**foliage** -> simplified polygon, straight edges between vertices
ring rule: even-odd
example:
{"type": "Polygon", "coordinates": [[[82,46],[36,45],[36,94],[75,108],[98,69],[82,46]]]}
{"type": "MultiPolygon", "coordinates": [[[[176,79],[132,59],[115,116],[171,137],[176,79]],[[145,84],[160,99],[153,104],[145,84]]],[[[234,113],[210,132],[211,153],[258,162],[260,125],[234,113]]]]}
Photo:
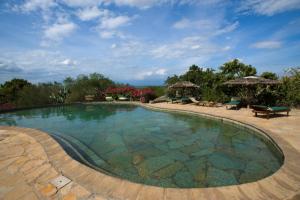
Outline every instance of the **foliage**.
{"type": "MultiPolygon", "coordinates": [[[[230,97],[237,96],[241,97],[245,104],[279,105],[300,106],[300,68],[293,68],[289,69],[288,74],[280,79],[281,84],[272,86],[261,85],[255,86],[227,86],[223,85],[224,82],[233,79],[248,76],[256,75],[256,68],[250,65],[245,64],[236,59],[235,60],[225,63],[216,71],[210,68],[201,68],[195,65],[192,65],[187,72],[181,75],[175,75],[166,79],[165,84],[168,86],[180,81],[190,81],[200,86],[198,90],[191,92],[193,96],[199,97],[203,100],[211,101],[224,102],[228,101],[230,97]]],[[[275,80],[280,78],[274,73],[270,72],[265,72],[261,74],[261,77],[275,80]]],[[[175,96],[174,91],[168,89],[168,96],[175,96]]],[[[185,91],[178,91],[185,95],[190,95],[185,91]]]]}
{"type": "Polygon", "coordinates": [[[114,82],[108,78],[103,76],[102,74],[94,73],[88,76],[84,75],[80,75],[75,79],[71,79],[73,78],[69,77],[64,80],[64,84],[67,90],[68,94],[66,100],[67,103],[75,102],[84,101],[84,97],[87,95],[94,95],[96,100],[100,100],[104,98],[104,93],[107,87],[115,85],[114,84],[114,82]]]}
{"type": "MultiPolygon", "coordinates": [[[[168,77],[166,81],[165,82],[166,85],[171,85],[177,82],[178,81],[189,81],[199,86],[199,89],[188,89],[176,90],[183,95],[192,95],[197,97],[201,97],[204,100],[212,101],[210,100],[224,101],[226,98],[226,96],[222,89],[222,84],[221,84],[224,78],[222,74],[218,73],[215,73],[214,69],[208,68],[201,68],[195,65],[192,65],[186,73],[180,76],[175,75],[172,77],[168,77]]],[[[169,90],[168,93],[169,96],[175,96],[176,91],[172,90],[169,90]]]]}
{"type": "Polygon", "coordinates": [[[154,91],[150,88],[143,88],[139,89],[129,86],[125,86],[121,87],[108,87],[105,92],[106,95],[113,96],[114,99],[117,99],[119,95],[121,95],[127,97],[131,99],[137,100],[142,98],[146,101],[153,99],[155,96],[155,95],[154,91]]]}
{"type": "Polygon", "coordinates": [[[7,102],[15,104],[17,100],[18,99],[19,99],[20,92],[24,87],[33,85],[26,80],[22,79],[13,79],[10,81],[6,81],[0,88],[0,104],[7,103],[7,102]]]}
{"type": "Polygon", "coordinates": [[[247,65],[241,62],[237,59],[235,59],[233,60],[223,64],[220,68],[221,72],[226,78],[227,80],[231,79],[244,77],[247,76],[253,76],[257,74],[256,68],[250,65],[247,65]]]}
{"type": "Polygon", "coordinates": [[[263,72],[260,76],[264,78],[274,80],[278,80],[278,75],[277,77],[276,73],[270,72],[263,72]]]}
{"type": "Polygon", "coordinates": [[[22,107],[39,106],[57,104],[64,103],[64,102],[66,95],[63,85],[62,85],[58,83],[44,83],[42,84],[32,85],[24,87],[22,91],[20,91],[20,97],[16,102],[17,107],[22,107]]]}
{"type": "Polygon", "coordinates": [[[21,79],[14,79],[10,81],[5,82],[0,88],[0,107],[2,111],[2,107],[6,108],[8,104],[10,108],[11,107],[27,107],[48,105],[68,103],[79,101],[83,101],[85,95],[95,95],[97,99],[104,97],[104,93],[105,89],[109,86],[114,85],[114,82],[100,74],[95,73],[88,76],[81,75],[74,79],[69,77],[64,80],[64,84],[58,83],[57,82],[51,83],[32,84],[25,80],[21,79]]]}
{"type": "MultiPolygon", "coordinates": [[[[272,79],[278,79],[282,83],[278,85],[268,86],[261,85],[248,87],[225,86],[223,83],[229,79],[256,74],[256,69],[250,65],[247,65],[235,59],[222,65],[217,72],[210,68],[199,67],[193,64],[187,72],[181,75],[176,75],[167,78],[165,82],[166,86],[153,86],[145,88],[135,88],[128,85],[116,84],[108,78],[96,73],[88,75],[81,75],[74,79],[69,77],[64,80],[63,84],[55,82],[51,83],[34,84],[22,79],[13,79],[0,85],[0,110],[9,109],[17,107],[27,107],[49,105],[83,101],[86,95],[94,95],[97,100],[104,100],[105,95],[113,95],[116,97],[120,95],[126,96],[139,101],[146,102],[158,96],[162,96],[167,91],[169,96],[175,95],[174,91],[169,90],[165,87],[180,81],[189,81],[198,85],[199,89],[193,90],[191,95],[198,97],[203,100],[221,102],[225,102],[234,96],[239,96],[248,104],[279,105],[300,106],[300,68],[290,68],[283,77],[279,78],[275,73],[269,72],[262,73],[261,77],[272,79]]],[[[189,95],[188,90],[182,90],[180,93],[189,95]]]]}
{"type": "Polygon", "coordinates": [[[290,68],[286,76],[282,77],[281,82],[282,80],[282,84],[279,85],[278,90],[277,90],[280,96],[278,102],[282,104],[294,106],[300,106],[300,67],[296,68],[290,68]]]}
{"type": "Polygon", "coordinates": [[[158,97],[165,95],[167,88],[164,86],[148,86],[145,88],[149,88],[153,90],[155,96],[158,97]]]}

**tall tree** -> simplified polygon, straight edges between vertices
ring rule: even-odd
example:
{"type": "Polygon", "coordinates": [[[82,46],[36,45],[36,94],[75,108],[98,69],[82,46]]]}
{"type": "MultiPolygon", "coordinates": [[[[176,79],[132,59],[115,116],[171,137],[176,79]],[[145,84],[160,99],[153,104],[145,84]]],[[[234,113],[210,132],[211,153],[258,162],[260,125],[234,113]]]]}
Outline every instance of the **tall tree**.
{"type": "Polygon", "coordinates": [[[15,102],[18,98],[20,92],[24,87],[32,85],[31,83],[26,80],[22,79],[13,79],[9,81],[7,81],[2,85],[1,90],[1,101],[0,103],[10,102],[11,103],[15,102]]]}
{"type": "Polygon", "coordinates": [[[263,72],[260,76],[267,79],[276,80],[278,79],[278,75],[277,77],[276,73],[270,72],[263,72]]]}
{"type": "Polygon", "coordinates": [[[236,59],[233,60],[223,64],[220,68],[222,74],[228,79],[239,78],[247,76],[251,76],[256,75],[257,72],[255,67],[245,64],[236,59]]]}
{"type": "Polygon", "coordinates": [[[168,76],[166,80],[165,81],[166,86],[167,85],[171,85],[181,80],[180,77],[176,76],[178,75],[174,75],[172,76],[168,76]]]}

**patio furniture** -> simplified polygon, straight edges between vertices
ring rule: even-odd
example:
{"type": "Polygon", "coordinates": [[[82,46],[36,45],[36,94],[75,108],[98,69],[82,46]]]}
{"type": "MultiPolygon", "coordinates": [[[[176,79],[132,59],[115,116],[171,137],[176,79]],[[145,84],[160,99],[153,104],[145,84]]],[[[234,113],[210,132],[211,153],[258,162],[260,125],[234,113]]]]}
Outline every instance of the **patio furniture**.
{"type": "Polygon", "coordinates": [[[170,98],[170,102],[173,104],[174,103],[179,103],[177,101],[181,98],[172,97],[174,98],[170,98]]]}
{"type": "Polygon", "coordinates": [[[120,101],[128,101],[129,99],[128,98],[123,96],[119,96],[118,99],[120,101]]]}
{"type": "MultiPolygon", "coordinates": [[[[278,80],[264,79],[266,78],[255,76],[248,76],[240,78],[239,78],[228,81],[222,84],[227,85],[230,87],[234,87],[239,90],[240,94],[241,97],[242,95],[243,100],[243,104],[246,104],[248,108],[249,107],[255,98],[254,92],[257,88],[259,86],[265,88],[269,86],[272,86],[281,84],[282,83],[278,80]]],[[[237,109],[239,105],[238,102],[232,102],[229,105],[235,105],[235,107],[237,109]],[[236,105],[234,104],[235,103],[236,103],[236,105]]]]}
{"type": "Polygon", "coordinates": [[[168,97],[164,95],[162,96],[161,96],[149,102],[150,103],[158,103],[167,102],[171,102],[171,99],[168,97]]]}
{"type": "Polygon", "coordinates": [[[187,97],[182,97],[180,98],[176,98],[176,100],[174,99],[172,99],[172,103],[174,103],[187,104],[191,102],[189,98],[187,97]]]}
{"type": "Polygon", "coordinates": [[[236,108],[236,110],[237,110],[241,103],[241,98],[237,97],[232,97],[230,102],[225,103],[226,107],[226,109],[232,108],[236,108]]]}
{"type": "Polygon", "coordinates": [[[106,96],[105,99],[107,101],[113,101],[114,100],[113,97],[109,96],[106,96]]]}
{"type": "Polygon", "coordinates": [[[271,114],[275,115],[274,114],[282,112],[286,112],[287,114],[287,116],[289,116],[290,108],[285,106],[277,106],[271,107],[260,105],[253,105],[252,108],[253,109],[252,112],[255,113],[255,117],[259,116],[258,115],[258,113],[267,115],[267,119],[271,118],[270,117],[270,113],[271,114]]]}
{"type": "Polygon", "coordinates": [[[187,104],[191,102],[191,100],[187,97],[182,97],[179,101],[179,103],[183,104],[187,104]]]}
{"type": "Polygon", "coordinates": [[[198,105],[200,106],[204,106],[208,105],[209,102],[207,101],[199,101],[198,105]]]}
{"type": "Polygon", "coordinates": [[[190,101],[192,101],[192,104],[197,105],[201,102],[197,100],[193,97],[189,97],[190,101]]]}
{"type": "Polygon", "coordinates": [[[85,95],[84,99],[85,97],[85,101],[93,101],[95,97],[94,95],[85,95]]]}
{"type": "Polygon", "coordinates": [[[196,105],[202,106],[209,107],[213,107],[217,104],[215,102],[211,101],[198,101],[200,102],[196,105]]]}

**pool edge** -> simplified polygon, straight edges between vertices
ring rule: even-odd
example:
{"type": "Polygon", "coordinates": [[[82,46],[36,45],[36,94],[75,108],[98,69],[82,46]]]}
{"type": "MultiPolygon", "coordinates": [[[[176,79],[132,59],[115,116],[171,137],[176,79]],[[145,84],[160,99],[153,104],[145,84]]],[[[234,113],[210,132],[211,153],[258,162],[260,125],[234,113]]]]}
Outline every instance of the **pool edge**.
{"type": "MultiPolygon", "coordinates": [[[[87,188],[94,193],[100,194],[106,198],[115,199],[147,199],[155,196],[155,199],[199,199],[264,199],[283,199],[291,197],[300,190],[300,173],[298,167],[300,164],[300,153],[289,144],[277,135],[261,127],[255,126],[239,121],[239,125],[250,125],[268,135],[279,147],[285,156],[284,163],[277,172],[265,178],[254,182],[235,185],[207,188],[192,188],[188,189],[172,188],[163,188],[135,183],[118,178],[109,176],[88,167],[71,158],[53,138],[46,133],[35,129],[15,127],[10,127],[0,126],[0,130],[12,130],[24,133],[33,138],[42,146],[46,153],[51,164],[59,171],[66,176],[87,188]]],[[[141,104],[136,102],[131,104],[152,109],[157,109],[149,104],[141,104]]],[[[192,113],[186,110],[177,110],[181,112],[192,113]]],[[[209,115],[212,117],[222,118],[221,116],[209,115]]],[[[227,118],[225,118],[234,122],[238,120],[227,118]]],[[[176,109],[171,109],[167,108],[166,111],[170,110],[176,111],[176,109]]],[[[193,112],[195,114],[204,114],[206,113],[193,112]]]]}

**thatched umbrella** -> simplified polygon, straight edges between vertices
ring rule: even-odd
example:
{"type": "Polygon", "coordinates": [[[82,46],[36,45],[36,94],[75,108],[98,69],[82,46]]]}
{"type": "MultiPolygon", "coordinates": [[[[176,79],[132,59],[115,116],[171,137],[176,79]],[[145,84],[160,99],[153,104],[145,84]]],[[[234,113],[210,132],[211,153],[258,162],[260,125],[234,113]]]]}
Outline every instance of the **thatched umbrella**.
{"type": "Polygon", "coordinates": [[[276,80],[266,79],[261,77],[253,76],[246,76],[248,77],[239,78],[225,82],[224,85],[235,86],[242,86],[241,91],[243,91],[245,96],[244,96],[247,101],[248,107],[249,105],[250,99],[255,95],[251,93],[251,90],[253,93],[253,87],[259,85],[275,85],[280,84],[280,81],[276,80]],[[252,88],[252,90],[250,89],[252,88]]]}
{"type": "Polygon", "coordinates": [[[248,76],[246,77],[240,78],[228,81],[223,84],[228,85],[247,85],[245,86],[252,85],[260,85],[258,84],[267,85],[275,85],[281,83],[277,80],[265,79],[265,78],[254,76],[248,76]]]}
{"type": "Polygon", "coordinates": [[[191,82],[187,81],[180,81],[168,87],[170,89],[176,89],[176,96],[178,96],[178,91],[179,93],[178,89],[183,89],[183,95],[185,91],[185,89],[195,89],[199,88],[199,86],[191,82]]]}

